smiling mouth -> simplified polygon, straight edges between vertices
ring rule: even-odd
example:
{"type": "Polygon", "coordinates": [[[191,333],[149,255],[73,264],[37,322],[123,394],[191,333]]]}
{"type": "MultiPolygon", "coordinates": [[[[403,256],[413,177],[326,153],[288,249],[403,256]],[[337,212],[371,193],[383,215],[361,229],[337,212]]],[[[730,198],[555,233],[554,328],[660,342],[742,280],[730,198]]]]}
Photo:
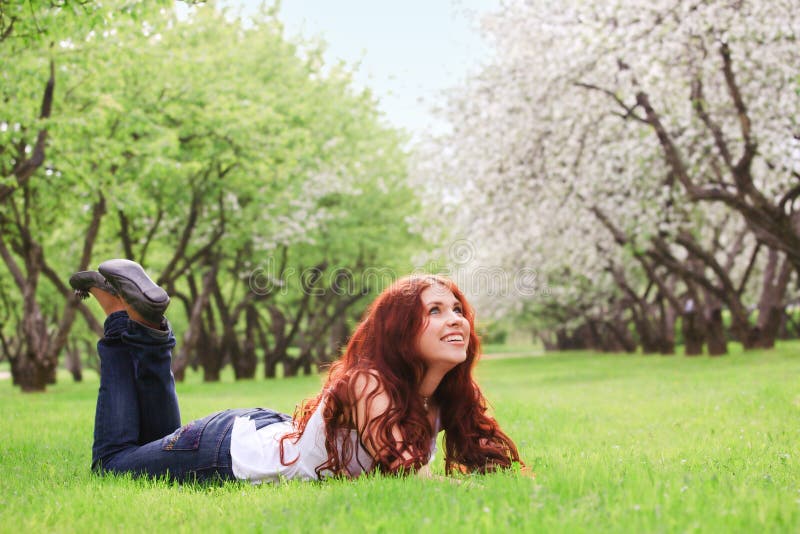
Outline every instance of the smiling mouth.
{"type": "Polygon", "coordinates": [[[451,335],[444,337],[442,340],[448,343],[464,342],[463,341],[463,336],[461,335],[451,335]]]}

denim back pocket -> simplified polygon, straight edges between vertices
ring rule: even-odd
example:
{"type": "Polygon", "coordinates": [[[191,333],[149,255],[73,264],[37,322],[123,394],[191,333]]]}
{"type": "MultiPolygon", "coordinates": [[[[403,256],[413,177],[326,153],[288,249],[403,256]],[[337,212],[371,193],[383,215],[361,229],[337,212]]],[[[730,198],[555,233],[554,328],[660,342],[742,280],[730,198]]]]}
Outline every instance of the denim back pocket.
{"type": "Polygon", "coordinates": [[[162,438],[161,443],[162,450],[167,451],[193,451],[199,448],[201,438],[206,427],[211,421],[220,414],[216,413],[201,419],[193,421],[179,428],[172,433],[162,438]]]}

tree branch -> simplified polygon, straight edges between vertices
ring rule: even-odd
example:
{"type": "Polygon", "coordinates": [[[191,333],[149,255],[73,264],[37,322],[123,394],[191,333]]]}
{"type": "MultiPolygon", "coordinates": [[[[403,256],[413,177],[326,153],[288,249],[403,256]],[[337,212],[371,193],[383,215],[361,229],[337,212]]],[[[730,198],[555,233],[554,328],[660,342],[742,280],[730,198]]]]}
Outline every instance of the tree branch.
{"type": "Polygon", "coordinates": [[[76,299],[77,308],[86,321],[91,330],[100,336],[103,336],[103,328],[86,305],[81,301],[75,297],[71,289],[66,286],[62,280],[60,275],[56,272],[45,262],[42,263],[41,271],[46,277],[66,299],[76,299]]]}
{"type": "Polygon", "coordinates": [[[692,80],[691,87],[691,99],[693,108],[703,123],[711,133],[713,137],[718,150],[728,168],[732,171],[734,166],[729,150],[720,126],[713,121],[709,115],[706,108],[702,82],[697,76],[692,80]]]}
{"type": "Polygon", "coordinates": [[[609,90],[590,83],[580,82],[575,82],[574,85],[587,89],[598,91],[608,96],[616,102],[621,108],[625,110],[625,114],[619,114],[620,117],[624,119],[632,118],[644,124],[648,124],[648,121],[644,118],[636,114],[635,111],[637,105],[629,106],[615,93],[609,90]]]}
{"type": "Polygon", "coordinates": [[[152,240],[159,226],[164,215],[165,210],[159,207],[158,213],[155,220],[148,231],[145,241],[142,246],[140,252],[139,259],[140,257],[140,263],[144,263],[147,251],[152,240]]]}
{"type": "Polygon", "coordinates": [[[753,187],[752,182],[749,178],[749,169],[757,149],[757,143],[751,138],[751,125],[747,110],[733,72],[730,49],[727,43],[722,43],[719,50],[723,60],[723,71],[729,93],[734,103],[739,120],[742,137],[745,143],[745,149],[740,159],[735,166],[736,169],[735,176],[743,178],[747,177],[748,190],[753,187]]]}
{"type": "Polygon", "coordinates": [[[0,42],[3,41],[9,37],[13,31],[13,28],[15,23],[17,19],[16,17],[11,17],[10,22],[7,28],[5,28],[0,36],[0,42]]]}
{"type": "Polygon", "coordinates": [[[699,259],[713,271],[717,276],[725,292],[732,294],[737,293],[727,273],[717,261],[713,255],[702,249],[692,235],[686,231],[680,231],[677,237],[676,242],[685,248],[686,250],[699,259]]]}
{"type": "Polygon", "coordinates": [[[737,295],[741,296],[743,292],[751,273],[756,261],[759,252],[763,244],[759,241],[754,248],[749,261],[746,269],[739,286],[737,290],[737,295]]]}
{"type": "Polygon", "coordinates": [[[134,260],[136,259],[133,253],[130,232],[130,222],[122,209],[118,209],[118,216],[120,223],[120,232],[119,234],[122,241],[125,257],[134,260]]]}
{"type": "Polygon", "coordinates": [[[667,244],[663,239],[656,237],[653,241],[655,248],[648,251],[646,254],[665,267],[669,270],[679,275],[685,279],[689,279],[693,280],[699,285],[722,300],[724,300],[724,293],[722,289],[716,286],[704,276],[688,268],[681,262],[676,259],[670,252],[667,244]]]}
{"type": "Polygon", "coordinates": [[[637,93],[637,104],[641,106],[645,110],[647,121],[655,131],[663,150],[666,161],[675,175],[686,190],[690,197],[694,198],[699,189],[692,181],[678,149],[673,142],[671,137],[663,125],[659,116],[650,103],[648,95],[645,92],[641,91],[637,93]]]}
{"type": "Polygon", "coordinates": [[[23,292],[25,287],[25,277],[16,261],[11,254],[3,237],[3,233],[0,233],[0,254],[20,291],[23,292]]]}
{"type": "Polygon", "coordinates": [[[200,193],[195,188],[192,192],[192,199],[189,214],[187,218],[179,241],[171,260],[163,271],[157,282],[158,285],[164,285],[173,279],[173,272],[179,262],[184,256],[199,214],[199,209],[202,202],[200,193]]]}
{"type": "Polygon", "coordinates": [[[91,253],[99,231],[101,221],[106,212],[106,200],[101,190],[98,199],[93,206],[92,215],[89,225],[85,233],[86,236],[82,253],[78,267],[78,271],[86,270],[91,259],[91,253]]]}
{"type": "MultiPolygon", "coordinates": [[[[793,212],[793,210],[789,210],[789,213],[787,213],[786,206],[787,203],[793,203],[796,198],[800,195],[800,183],[787,192],[781,199],[779,202],[779,210],[787,215],[793,212]]],[[[800,177],[800,175],[797,176],[800,177]]]]}
{"type": "MultiPolygon", "coordinates": [[[[38,132],[37,139],[30,158],[22,160],[15,166],[13,173],[16,177],[18,186],[24,186],[37,169],[44,163],[45,157],[45,146],[48,133],[46,128],[43,128],[38,132]]],[[[50,117],[52,109],[55,81],[55,73],[54,60],[50,60],[50,76],[46,84],[42,100],[40,115],[39,119],[46,119],[50,117]]],[[[7,186],[0,186],[0,202],[4,201],[15,189],[15,187],[7,186]]]]}

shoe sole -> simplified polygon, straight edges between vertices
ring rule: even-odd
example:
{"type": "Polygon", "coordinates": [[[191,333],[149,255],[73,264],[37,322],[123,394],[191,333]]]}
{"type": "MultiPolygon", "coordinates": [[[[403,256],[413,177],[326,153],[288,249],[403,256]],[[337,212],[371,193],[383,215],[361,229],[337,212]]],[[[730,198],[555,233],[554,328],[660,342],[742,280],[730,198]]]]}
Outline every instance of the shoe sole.
{"type": "Polygon", "coordinates": [[[153,282],[138,263],[128,260],[117,259],[107,261],[100,265],[98,270],[129,304],[145,316],[163,315],[170,301],[169,297],[165,291],[153,282]],[[131,288],[125,288],[128,284],[131,288]]]}

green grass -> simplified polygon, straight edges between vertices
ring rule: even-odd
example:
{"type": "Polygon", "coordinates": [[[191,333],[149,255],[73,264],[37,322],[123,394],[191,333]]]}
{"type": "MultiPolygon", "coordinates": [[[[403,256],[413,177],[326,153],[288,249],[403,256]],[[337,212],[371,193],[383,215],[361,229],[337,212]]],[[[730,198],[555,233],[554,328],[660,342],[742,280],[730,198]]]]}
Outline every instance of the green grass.
{"type": "Polygon", "coordinates": [[[482,353],[492,355],[508,354],[512,353],[517,354],[540,354],[544,353],[544,349],[542,347],[528,343],[505,343],[503,344],[486,344],[482,345],[482,353]]]}
{"type": "MultiPolygon", "coordinates": [[[[257,486],[233,482],[222,486],[178,486],[162,482],[90,475],[89,467],[96,376],[89,372],[85,384],[71,383],[65,375],[47,394],[21,395],[6,381],[0,382],[1,423],[0,454],[0,532],[105,532],[128,531],[173,532],[422,532],[504,531],[557,532],[800,532],[800,344],[794,341],[769,352],[736,353],[722,358],[651,357],[581,353],[485,361],[479,367],[478,377],[505,430],[517,441],[524,459],[537,474],[535,481],[515,473],[471,478],[468,484],[456,485],[438,481],[369,477],[356,480],[257,486]]],[[[178,387],[185,421],[227,407],[269,406],[290,412],[298,400],[316,391],[321,379],[312,377],[234,384],[228,374],[222,384],[202,384],[196,375],[178,387]]]]}

